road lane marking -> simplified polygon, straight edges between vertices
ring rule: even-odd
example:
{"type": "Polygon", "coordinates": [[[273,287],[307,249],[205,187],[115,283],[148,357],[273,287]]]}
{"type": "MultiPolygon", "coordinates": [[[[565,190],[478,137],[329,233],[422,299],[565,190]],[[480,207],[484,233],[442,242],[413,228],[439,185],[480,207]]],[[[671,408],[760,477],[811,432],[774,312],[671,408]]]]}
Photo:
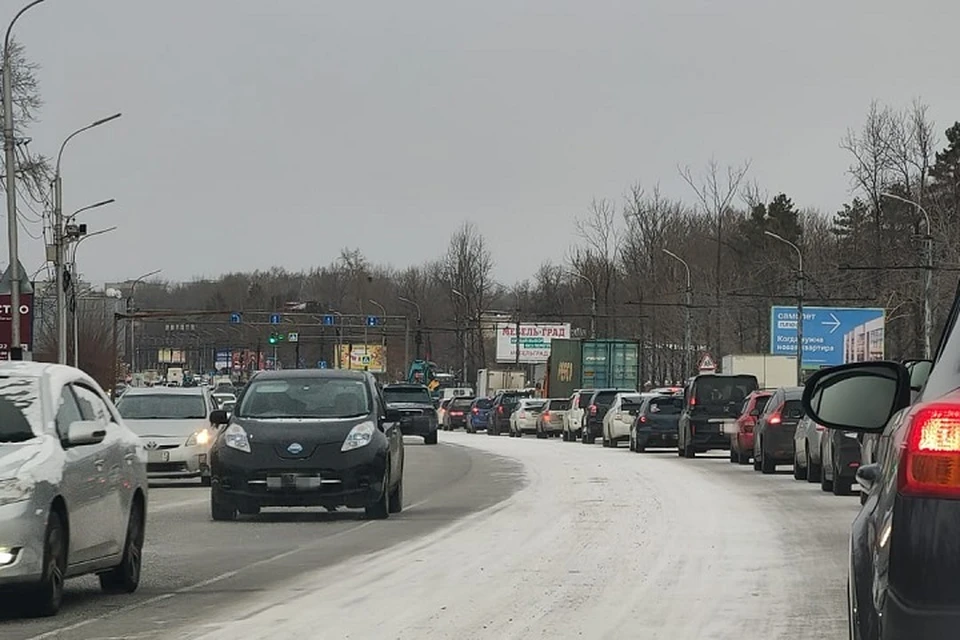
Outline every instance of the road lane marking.
{"type": "Polygon", "coordinates": [[[182,507],[191,506],[197,504],[203,504],[209,502],[209,496],[201,498],[195,498],[188,500],[181,501],[173,503],[167,503],[156,506],[148,506],[148,516],[152,513],[162,512],[182,507]]]}
{"type": "MultiPolygon", "coordinates": [[[[367,520],[347,529],[325,537],[317,542],[301,546],[258,561],[235,570],[229,571],[214,577],[183,587],[172,592],[153,597],[115,610],[93,618],[88,618],[72,624],[27,638],[27,640],[45,640],[58,637],[62,634],[84,627],[92,623],[98,622],[167,600],[179,595],[187,594],[210,585],[233,577],[245,571],[262,565],[271,563],[310,549],[320,546],[330,539],[343,536],[378,522],[377,520],[367,520]]],[[[405,510],[412,509],[428,502],[431,497],[409,505],[405,510]]]]}

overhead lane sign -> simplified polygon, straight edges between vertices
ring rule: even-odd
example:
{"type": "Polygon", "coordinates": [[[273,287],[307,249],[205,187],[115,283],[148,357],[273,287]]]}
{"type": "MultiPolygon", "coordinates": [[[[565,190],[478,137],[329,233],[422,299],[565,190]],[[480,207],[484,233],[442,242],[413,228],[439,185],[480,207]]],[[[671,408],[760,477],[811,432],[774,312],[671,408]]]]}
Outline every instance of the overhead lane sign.
{"type": "MultiPolygon", "coordinates": [[[[885,310],[876,308],[812,307],[803,306],[803,364],[810,367],[835,366],[846,363],[884,359],[885,310]]],[[[773,306],[771,310],[771,332],[770,337],[771,353],[775,355],[797,355],[797,325],[798,311],[796,306],[773,306]]]]}

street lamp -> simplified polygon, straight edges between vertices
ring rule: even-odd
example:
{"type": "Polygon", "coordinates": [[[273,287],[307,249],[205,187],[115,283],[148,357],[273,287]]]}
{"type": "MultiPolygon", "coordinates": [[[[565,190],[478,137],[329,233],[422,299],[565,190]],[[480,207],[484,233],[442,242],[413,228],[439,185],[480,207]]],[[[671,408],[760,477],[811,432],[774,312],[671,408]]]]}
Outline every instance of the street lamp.
{"type": "Polygon", "coordinates": [[[567,270],[566,274],[578,278],[588,283],[591,289],[591,326],[590,330],[591,334],[591,339],[596,339],[596,333],[597,301],[596,288],[593,280],[582,274],[571,270],[567,270]]]}
{"type": "Polygon", "coordinates": [[[78,357],[79,349],[79,316],[77,306],[77,290],[76,285],[77,281],[76,258],[77,250],[82,242],[90,238],[105,234],[117,229],[118,227],[114,226],[91,233],[82,237],[74,244],[72,256],[70,263],[71,285],[73,292],[73,303],[72,308],[73,324],[73,366],[79,368],[79,361],[78,357]]]}
{"type": "MultiPolygon", "coordinates": [[[[421,356],[422,333],[421,335],[422,315],[420,305],[416,302],[408,298],[402,296],[398,296],[399,301],[412,306],[416,308],[417,312],[417,333],[415,338],[416,348],[416,359],[419,360],[421,356]]],[[[407,317],[407,338],[405,346],[405,355],[407,367],[410,363],[409,348],[409,320],[407,317]]]]}
{"type": "MultiPolygon", "coordinates": [[[[338,322],[336,328],[337,342],[336,355],[335,353],[336,364],[335,368],[338,369],[342,368],[341,366],[342,338],[343,316],[341,312],[330,309],[329,312],[337,316],[338,322]]],[[[352,364],[348,360],[348,369],[352,364]]]]}
{"type": "Polygon", "coordinates": [[[98,202],[81,208],[77,210],[65,219],[65,225],[71,224],[73,220],[78,214],[97,208],[111,204],[115,202],[115,199],[111,198],[111,199],[98,202]]]}
{"type": "MultiPolygon", "coordinates": [[[[465,305],[464,322],[464,327],[460,332],[462,348],[461,368],[462,376],[461,380],[464,385],[468,382],[467,365],[467,342],[466,338],[467,326],[467,320],[466,316],[469,311],[469,301],[466,295],[456,289],[451,289],[452,293],[463,300],[465,305]]],[[[458,323],[458,330],[459,328],[459,321],[458,323]]]]}
{"type": "Polygon", "coordinates": [[[58,306],[58,363],[66,364],[66,317],[65,292],[63,284],[64,258],[64,247],[66,240],[64,233],[64,223],[62,209],[62,193],[61,164],[63,153],[68,143],[75,137],[81,133],[104,124],[121,117],[120,112],[110,116],[96,121],[78,129],[69,135],[61,144],[57,157],[53,182],[54,196],[54,260],[56,271],[56,282],[58,306]]]}
{"type": "MultiPolygon", "coordinates": [[[[16,170],[12,84],[12,75],[10,53],[10,45],[11,33],[15,23],[24,13],[45,0],[35,0],[22,8],[9,23],[5,36],[3,53],[2,68],[3,127],[5,164],[9,271],[11,282],[11,334],[10,355],[11,360],[22,360],[20,297],[20,281],[21,277],[19,260],[16,191],[16,170]]],[[[61,349],[65,355],[65,346],[61,342],[61,349]]],[[[60,276],[62,282],[62,272],[60,276]]]]}
{"type": "Polygon", "coordinates": [[[931,222],[928,212],[918,203],[914,201],[889,192],[883,192],[881,195],[913,206],[923,214],[926,233],[925,237],[924,294],[924,359],[931,359],[932,315],[932,276],[934,267],[933,260],[933,240],[931,222]]]}
{"type": "Polygon", "coordinates": [[[803,257],[802,252],[799,246],[777,234],[770,231],[763,231],[766,235],[780,242],[789,246],[795,250],[798,256],[798,268],[797,287],[798,307],[797,330],[797,384],[803,384],[802,356],[803,342],[803,306],[804,288],[803,257]]]}
{"type": "Polygon", "coordinates": [[[684,376],[690,375],[690,356],[692,345],[692,340],[691,336],[692,328],[692,286],[691,271],[688,263],[677,254],[663,247],[662,252],[664,253],[682,264],[686,272],[685,305],[684,355],[683,360],[684,376]]]}
{"type": "MultiPolygon", "coordinates": [[[[161,273],[163,269],[158,269],[144,274],[133,280],[130,292],[126,302],[128,312],[133,310],[132,306],[134,302],[135,291],[138,284],[150,277],[161,273]]],[[[135,329],[136,319],[131,317],[130,327],[131,367],[133,372],[137,372],[137,358],[135,344],[135,329]]]]}

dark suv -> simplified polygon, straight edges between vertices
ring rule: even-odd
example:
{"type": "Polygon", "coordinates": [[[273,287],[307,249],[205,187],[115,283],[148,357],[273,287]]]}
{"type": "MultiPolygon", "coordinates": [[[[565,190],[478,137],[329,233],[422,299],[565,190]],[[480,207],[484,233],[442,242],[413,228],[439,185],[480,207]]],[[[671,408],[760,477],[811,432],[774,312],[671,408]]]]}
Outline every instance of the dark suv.
{"type": "Polygon", "coordinates": [[[684,391],[684,408],[680,417],[678,429],[678,455],[692,459],[697,452],[705,452],[712,449],[730,450],[730,437],[724,426],[729,422],[728,431],[732,433],[744,402],[748,395],[757,390],[759,385],[756,377],[752,375],[701,374],[694,377],[687,384],[684,391]]]}
{"type": "Polygon", "coordinates": [[[533,390],[506,390],[497,392],[495,396],[490,410],[487,434],[497,436],[501,433],[510,435],[510,417],[521,399],[533,397],[533,390]]]}
{"type": "Polygon", "coordinates": [[[583,415],[583,426],[581,444],[594,444],[596,438],[602,433],[604,417],[618,394],[623,393],[637,394],[636,389],[624,389],[609,388],[605,389],[598,389],[594,391],[583,415]]]}
{"type": "Polygon", "coordinates": [[[425,444],[438,444],[438,420],[434,401],[428,389],[423,385],[408,383],[386,384],[382,390],[384,400],[389,408],[398,410],[400,414],[400,427],[403,435],[423,436],[425,444]]]}

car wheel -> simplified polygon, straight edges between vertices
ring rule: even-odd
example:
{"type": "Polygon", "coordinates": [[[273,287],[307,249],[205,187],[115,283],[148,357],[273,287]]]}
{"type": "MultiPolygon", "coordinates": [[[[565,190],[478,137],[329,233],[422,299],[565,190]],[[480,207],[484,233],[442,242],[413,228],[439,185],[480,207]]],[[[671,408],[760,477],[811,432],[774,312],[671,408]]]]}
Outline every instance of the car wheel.
{"type": "Polygon", "coordinates": [[[561,434],[561,438],[563,442],[568,442],[569,440],[569,436],[567,431],[563,430],[561,434]]]}
{"type": "Polygon", "coordinates": [[[751,460],[751,456],[742,450],[738,450],[738,459],[737,461],[739,465],[746,465],[750,464],[751,460]]]}
{"type": "Polygon", "coordinates": [[[825,492],[831,492],[833,488],[834,481],[827,479],[823,462],[823,452],[821,447],[821,473],[820,482],[821,490],[825,492]]]}
{"type": "Polygon", "coordinates": [[[390,512],[390,497],[391,492],[388,486],[388,480],[391,474],[389,464],[385,471],[384,476],[383,487],[381,495],[376,502],[366,507],[365,512],[367,519],[388,519],[390,512]]]}
{"type": "Polygon", "coordinates": [[[48,617],[56,615],[62,603],[68,546],[66,529],[59,513],[51,509],[44,537],[44,551],[42,575],[38,585],[25,594],[24,608],[27,615],[31,617],[48,617]]]}
{"type": "Polygon", "coordinates": [[[762,451],[755,449],[753,459],[753,469],[758,472],[761,471],[762,457],[762,451]]]}
{"type": "Polygon", "coordinates": [[[695,458],[696,452],[692,444],[686,444],[683,449],[683,457],[690,459],[695,458]]]}
{"type": "Polygon", "coordinates": [[[795,453],[793,476],[795,480],[805,480],[807,476],[807,468],[800,465],[798,456],[795,453]]]}
{"type": "Polygon", "coordinates": [[[215,488],[211,492],[211,516],[214,521],[235,521],[237,512],[236,506],[222,496],[220,491],[215,488]]]}
{"type": "Polygon", "coordinates": [[[631,432],[629,439],[629,449],[632,453],[636,451],[636,443],[634,435],[632,431],[631,432]]]}
{"type": "Polygon", "coordinates": [[[836,466],[832,465],[831,464],[833,481],[832,491],[835,496],[846,496],[852,494],[852,483],[848,480],[842,478],[840,473],[836,466]]]}
{"type": "Polygon", "coordinates": [[[776,465],[774,461],[765,455],[761,455],[761,473],[766,474],[773,474],[776,469],[776,465]]]}
{"type": "Polygon", "coordinates": [[[804,446],[806,446],[807,470],[807,481],[811,483],[816,483],[821,481],[822,475],[822,466],[813,462],[810,457],[809,452],[809,442],[804,446]]]}
{"type": "Polygon", "coordinates": [[[209,475],[204,475],[206,476],[201,476],[200,481],[202,487],[211,487],[212,481],[212,477],[209,475]]]}
{"type": "Polygon", "coordinates": [[[395,514],[401,512],[403,507],[403,478],[401,474],[401,477],[391,494],[389,502],[389,512],[395,514]]]}
{"type": "Polygon", "coordinates": [[[253,516],[257,515],[261,512],[261,508],[256,505],[239,505],[238,508],[238,512],[242,515],[248,515],[253,516]]]}
{"type": "Polygon", "coordinates": [[[550,435],[542,430],[543,429],[538,429],[536,433],[536,437],[539,439],[546,439],[551,436],[550,435]]]}
{"type": "Polygon", "coordinates": [[[139,585],[142,563],[142,550],[144,539],[144,517],[142,503],[137,499],[133,503],[129,517],[122,563],[106,573],[99,574],[99,580],[102,591],[110,593],[132,593],[136,591],[139,585]]]}
{"type": "Polygon", "coordinates": [[[643,453],[647,450],[646,449],[645,445],[644,445],[639,442],[637,442],[635,446],[635,452],[638,453],[643,453]]]}
{"type": "Polygon", "coordinates": [[[436,445],[438,442],[438,431],[433,431],[424,437],[424,445],[436,445]]]}
{"type": "Polygon", "coordinates": [[[737,462],[738,456],[739,455],[732,447],[729,453],[729,462],[732,464],[737,462]]]}

